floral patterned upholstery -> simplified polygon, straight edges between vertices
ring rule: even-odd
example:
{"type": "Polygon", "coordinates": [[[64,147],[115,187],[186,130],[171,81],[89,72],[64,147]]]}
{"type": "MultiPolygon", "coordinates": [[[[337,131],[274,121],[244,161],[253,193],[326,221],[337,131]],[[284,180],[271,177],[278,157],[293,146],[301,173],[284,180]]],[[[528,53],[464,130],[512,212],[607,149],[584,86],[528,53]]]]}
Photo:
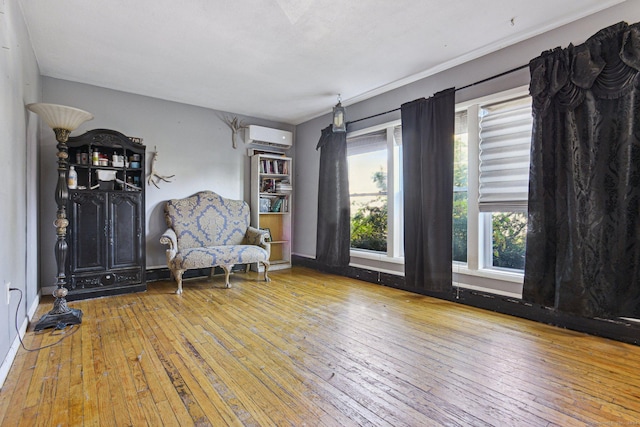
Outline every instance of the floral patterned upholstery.
{"type": "Polygon", "coordinates": [[[172,199],[165,204],[164,215],[168,229],[161,237],[160,242],[169,246],[166,252],[168,266],[178,284],[177,293],[182,293],[182,275],[186,270],[211,267],[212,274],[216,265],[222,267],[225,273],[225,285],[230,288],[229,275],[234,264],[262,263],[264,267],[265,281],[269,280],[268,276],[270,245],[266,242],[267,232],[250,226],[250,213],[248,204],[241,200],[228,199],[210,191],[202,191],[184,199],[172,199]]]}

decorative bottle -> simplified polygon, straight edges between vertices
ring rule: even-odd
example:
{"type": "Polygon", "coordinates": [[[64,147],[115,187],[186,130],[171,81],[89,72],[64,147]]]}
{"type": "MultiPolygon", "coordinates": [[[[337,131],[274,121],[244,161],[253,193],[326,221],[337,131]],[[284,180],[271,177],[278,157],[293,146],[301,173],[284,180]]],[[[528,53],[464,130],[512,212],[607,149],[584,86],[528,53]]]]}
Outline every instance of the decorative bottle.
{"type": "Polygon", "coordinates": [[[77,187],[77,182],[78,178],[77,177],[77,173],[74,166],[70,166],[70,168],[68,172],[67,184],[69,189],[76,189],[77,187]]]}

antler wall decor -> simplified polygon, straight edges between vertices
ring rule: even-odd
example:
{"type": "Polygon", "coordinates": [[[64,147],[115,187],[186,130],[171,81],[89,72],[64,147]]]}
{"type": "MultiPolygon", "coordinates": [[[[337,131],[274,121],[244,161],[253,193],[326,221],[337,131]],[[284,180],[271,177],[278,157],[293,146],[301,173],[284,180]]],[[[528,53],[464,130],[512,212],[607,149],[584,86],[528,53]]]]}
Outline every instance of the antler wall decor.
{"type": "Polygon", "coordinates": [[[235,117],[232,118],[224,117],[224,122],[231,128],[232,134],[232,145],[235,150],[237,147],[237,140],[238,132],[243,129],[246,129],[247,127],[244,122],[235,117]]]}
{"type": "Polygon", "coordinates": [[[153,184],[157,188],[159,188],[158,183],[161,181],[167,182],[171,182],[170,179],[176,175],[165,176],[160,174],[156,172],[155,167],[155,162],[156,164],[158,154],[156,145],[154,147],[154,152],[152,156],[151,168],[150,173],[148,179],[148,185],[153,184]]]}

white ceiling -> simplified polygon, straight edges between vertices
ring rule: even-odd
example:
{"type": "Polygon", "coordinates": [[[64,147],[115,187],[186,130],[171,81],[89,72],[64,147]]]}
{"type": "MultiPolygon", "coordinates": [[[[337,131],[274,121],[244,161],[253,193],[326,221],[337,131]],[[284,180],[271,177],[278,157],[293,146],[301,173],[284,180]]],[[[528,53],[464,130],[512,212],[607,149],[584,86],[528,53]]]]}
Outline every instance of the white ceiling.
{"type": "Polygon", "coordinates": [[[296,124],[330,111],[340,92],[345,106],[478,57],[617,4],[622,0],[232,0],[20,0],[42,75],[245,115],[296,124]]]}

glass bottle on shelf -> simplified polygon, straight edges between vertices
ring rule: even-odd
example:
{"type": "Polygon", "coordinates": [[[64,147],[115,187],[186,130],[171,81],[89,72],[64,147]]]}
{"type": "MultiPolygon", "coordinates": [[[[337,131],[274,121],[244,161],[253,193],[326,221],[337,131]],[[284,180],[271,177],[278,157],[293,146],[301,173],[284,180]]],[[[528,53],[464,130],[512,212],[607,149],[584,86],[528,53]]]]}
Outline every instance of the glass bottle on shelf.
{"type": "Polygon", "coordinates": [[[77,173],[74,166],[70,166],[70,168],[68,172],[67,183],[69,189],[76,189],[77,187],[78,178],[77,173]]]}

